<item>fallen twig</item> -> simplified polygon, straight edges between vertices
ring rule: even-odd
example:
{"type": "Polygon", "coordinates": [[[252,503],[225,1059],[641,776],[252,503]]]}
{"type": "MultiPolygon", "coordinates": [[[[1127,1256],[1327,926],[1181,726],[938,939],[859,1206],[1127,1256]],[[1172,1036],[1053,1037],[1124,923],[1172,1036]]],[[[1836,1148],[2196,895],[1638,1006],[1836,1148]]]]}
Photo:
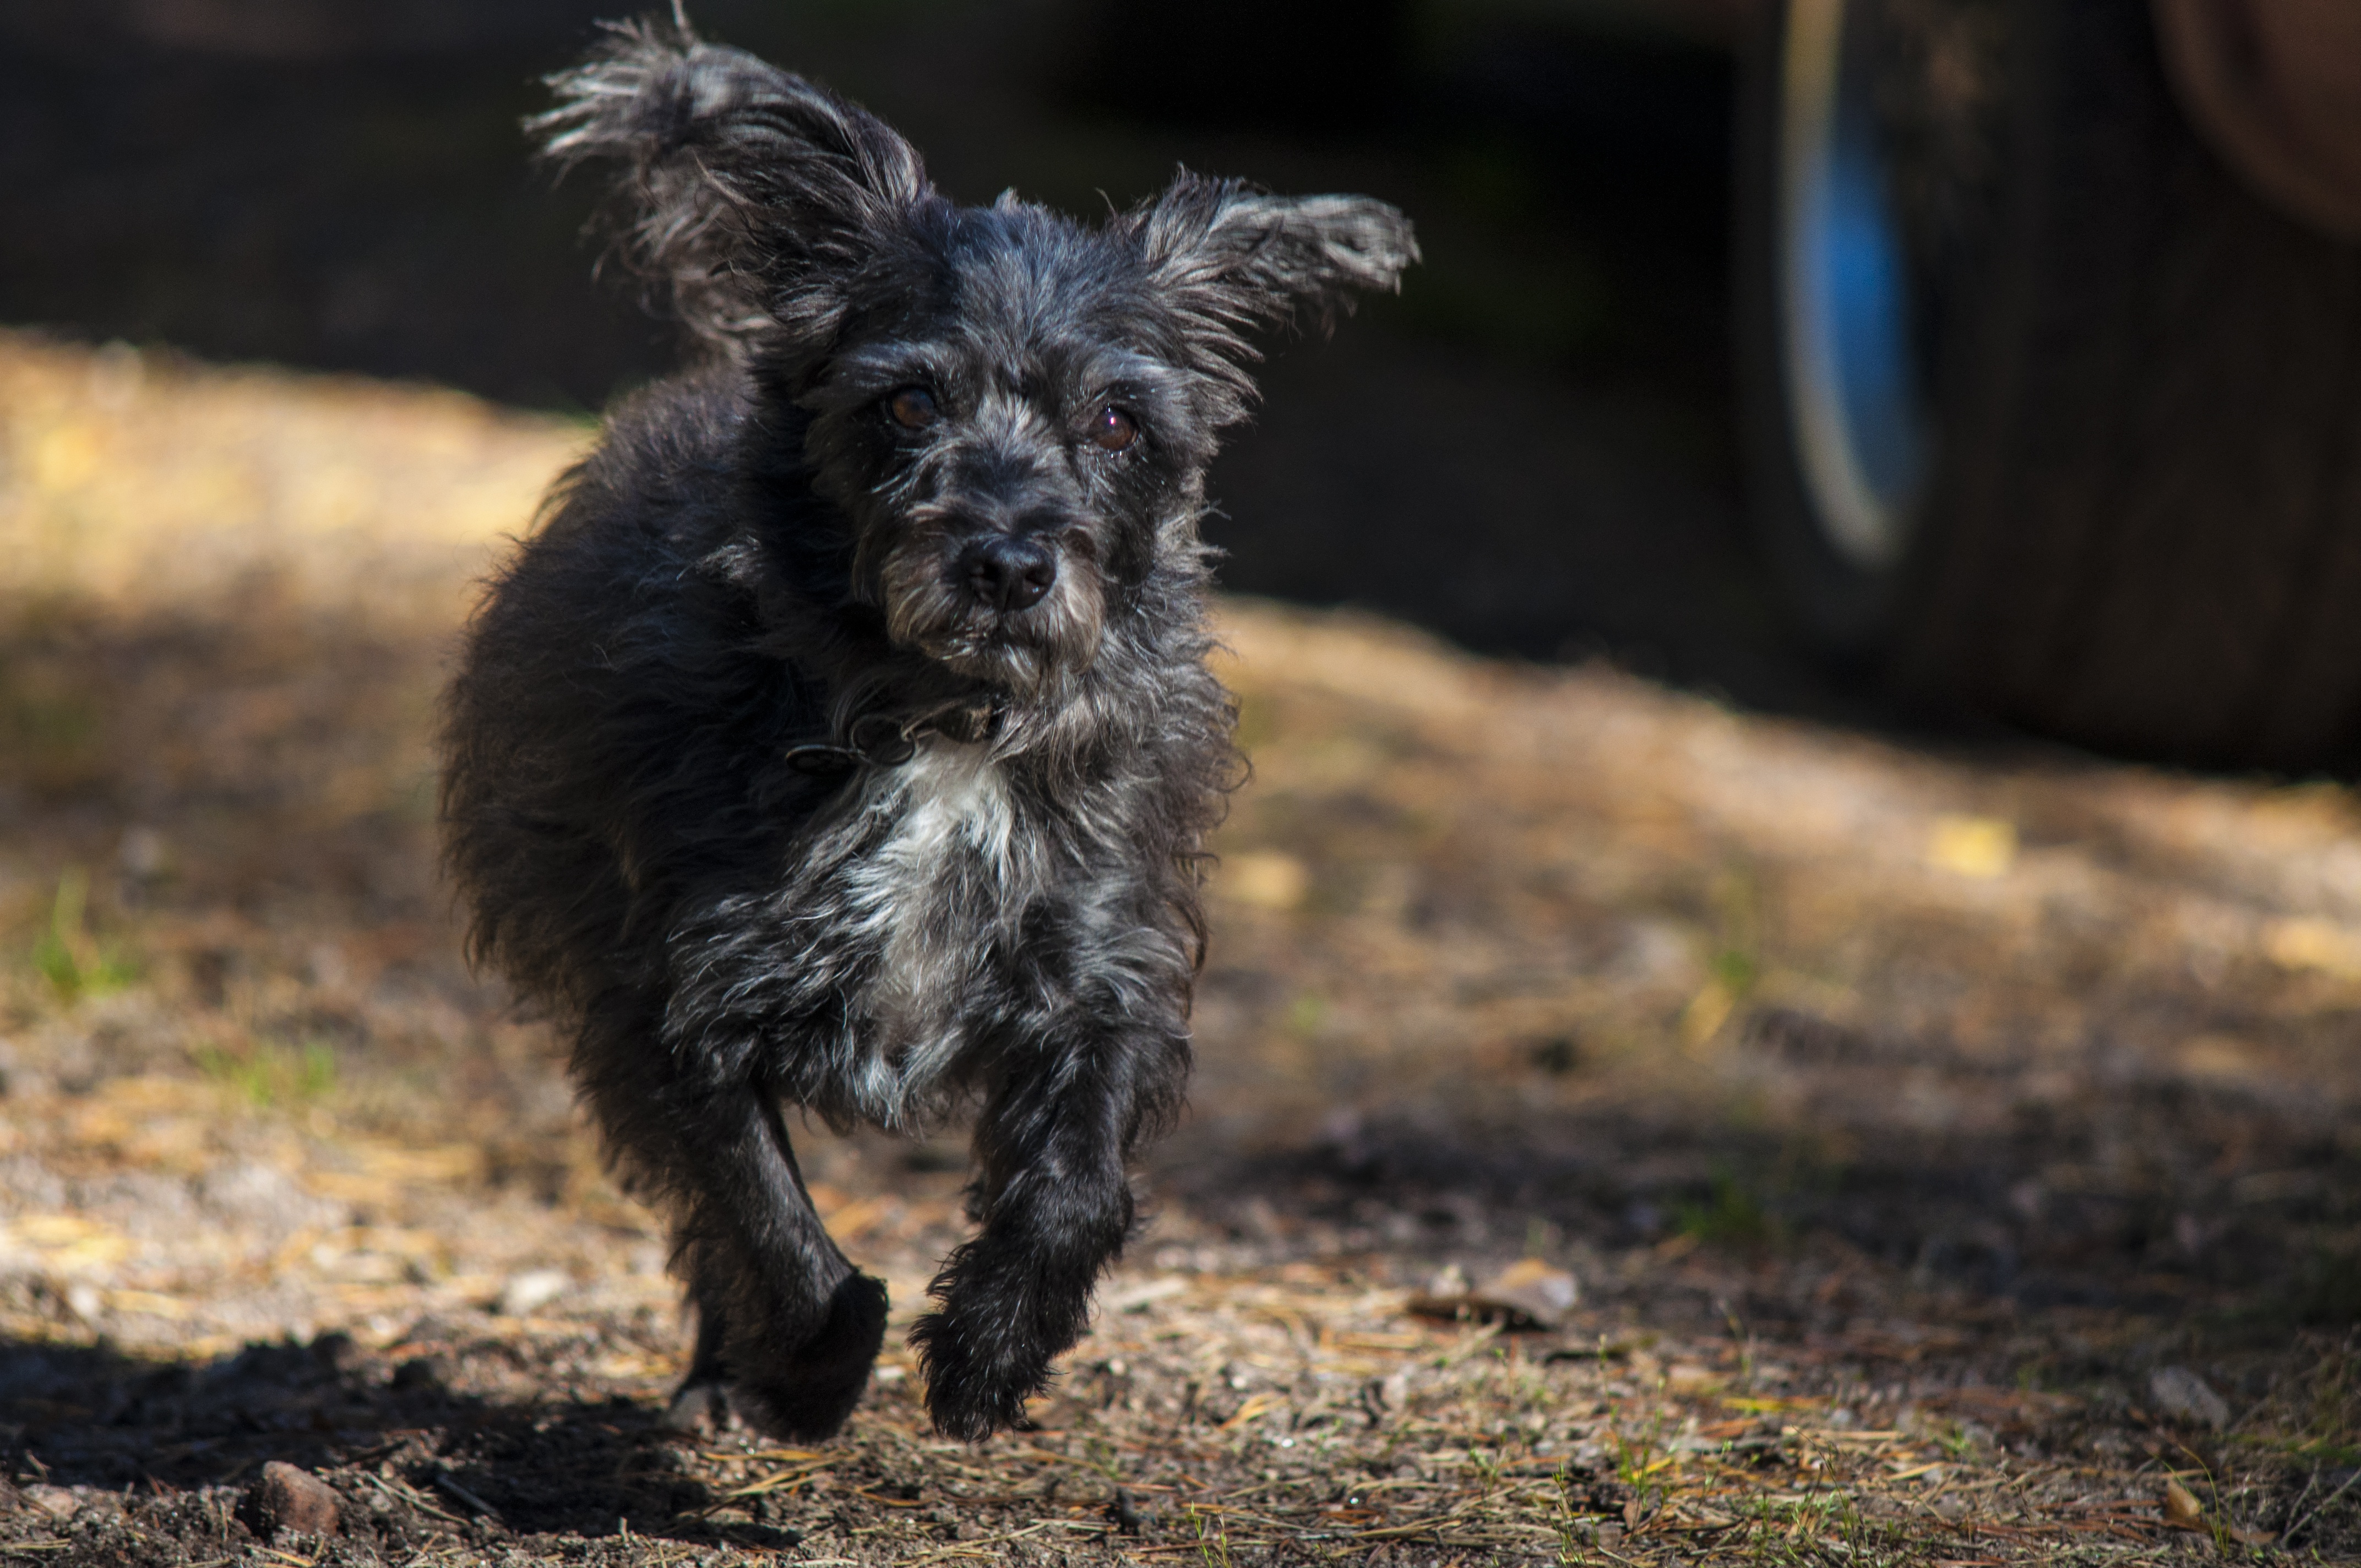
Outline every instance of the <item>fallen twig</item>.
{"type": "Polygon", "coordinates": [[[434,1485],[483,1517],[505,1528],[505,1519],[497,1508],[465,1486],[446,1471],[437,1469],[432,1476],[434,1485]]]}

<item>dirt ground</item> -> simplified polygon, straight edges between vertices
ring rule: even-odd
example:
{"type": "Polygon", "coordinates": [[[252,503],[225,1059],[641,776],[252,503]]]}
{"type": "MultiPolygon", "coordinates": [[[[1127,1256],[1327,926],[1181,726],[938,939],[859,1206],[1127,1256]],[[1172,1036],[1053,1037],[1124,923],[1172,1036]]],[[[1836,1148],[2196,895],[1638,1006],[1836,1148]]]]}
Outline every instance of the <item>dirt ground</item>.
{"type": "MultiPolygon", "coordinates": [[[[1192,1115],[1140,1177],[1152,1215],[1030,1431],[972,1449],[933,1439],[898,1335],[844,1440],[812,1451],[659,1428],[682,1340],[657,1230],[603,1179],[543,1031],[464,968],[434,862],[430,727],[445,655],[476,577],[588,431],[434,391],[197,366],[0,335],[0,1563],[36,1564],[1139,1562],[2000,1563],[2361,1557],[2361,809],[2345,788],[2185,777],[2033,751],[1931,756],[1847,732],[1746,716],[1611,672],[1482,663],[1379,621],[1235,601],[1222,612],[1256,773],[1223,834],[1192,1115]]],[[[833,1138],[813,1128],[807,1164],[836,1234],[914,1318],[934,1261],[960,1234],[961,1144],[833,1138]]]]}

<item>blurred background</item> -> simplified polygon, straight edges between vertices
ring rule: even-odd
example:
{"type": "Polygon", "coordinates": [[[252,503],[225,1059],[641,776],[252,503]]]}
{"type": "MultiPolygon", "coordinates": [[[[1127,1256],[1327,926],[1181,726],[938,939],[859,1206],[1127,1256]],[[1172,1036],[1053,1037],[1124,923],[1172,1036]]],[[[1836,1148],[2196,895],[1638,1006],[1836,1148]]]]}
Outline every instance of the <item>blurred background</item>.
{"type": "MultiPolygon", "coordinates": [[[[1752,707],[1952,737],[2029,736],[2169,762],[2347,774],[2361,734],[2361,18],[2332,0],[1795,0],[1205,1],[1176,13],[1059,0],[705,0],[700,27],[837,85],[909,133],[954,197],[983,202],[1005,189],[1082,214],[1147,196],[1180,163],[1291,191],[1367,191],[1416,217],[1425,265],[1333,344],[1280,346],[1266,377],[1268,412],[1224,457],[1213,524],[1233,590],[1404,616],[1478,652],[1612,663],[1752,707]]],[[[603,1],[0,0],[0,321],[199,354],[445,383],[512,405],[584,416],[674,362],[667,332],[592,269],[590,178],[553,192],[519,126],[595,36],[603,1]]]]}
{"type": "MultiPolygon", "coordinates": [[[[1740,536],[1727,301],[1731,131],[1743,0],[1314,0],[1281,6],[1218,0],[1169,13],[1045,0],[1010,3],[705,0],[691,14],[704,31],[834,83],[909,134],[955,197],[986,201],[1004,188],[1085,215],[1153,192],[1180,163],[1293,191],[1368,191],[1414,214],[1427,258],[1400,299],[1376,302],[1333,344],[1280,347],[1266,379],[1268,414],[1234,443],[1215,480],[1228,587],[1316,603],[1351,602],[1409,617],[1474,648],[1549,660],[1594,654],[1760,704],[1827,710],[1848,701],[1792,646],[1740,536]]],[[[537,78],[578,56],[614,5],[589,0],[425,0],[365,6],[331,0],[8,0],[0,6],[0,320],[199,353],[446,383],[507,402],[581,414],[673,364],[674,345],[622,287],[593,281],[589,179],[557,188],[530,165],[519,121],[545,102],[537,78]]]]}
{"type": "MultiPolygon", "coordinates": [[[[2361,24],[2314,0],[2102,0],[2065,10],[2013,0],[1389,0],[1207,1],[1184,16],[1059,0],[708,1],[695,15],[706,31],[832,82],[912,135],[951,194],[977,202],[1005,189],[1081,214],[1140,200],[1181,163],[1285,189],[1368,191],[1417,218],[1426,264],[1335,345],[1281,348],[1267,377],[1269,413],[1224,459],[1213,525],[1232,589],[1403,615],[1479,652],[1612,663],[1759,707],[1956,733],[2026,733],[2169,761],[2347,772],[2361,707],[2361,496],[2345,473],[2356,424],[2355,234],[2361,233],[2361,24]]],[[[592,0],[428,0],[361,7],[324,0],[5,0],[0,6],[0,320],[197,353],[448,383],[511,404],[583,414],[673,363],[667,332],[591,273],[590,179],[553,192],[518,127],[609,8],[592,0]]]]}

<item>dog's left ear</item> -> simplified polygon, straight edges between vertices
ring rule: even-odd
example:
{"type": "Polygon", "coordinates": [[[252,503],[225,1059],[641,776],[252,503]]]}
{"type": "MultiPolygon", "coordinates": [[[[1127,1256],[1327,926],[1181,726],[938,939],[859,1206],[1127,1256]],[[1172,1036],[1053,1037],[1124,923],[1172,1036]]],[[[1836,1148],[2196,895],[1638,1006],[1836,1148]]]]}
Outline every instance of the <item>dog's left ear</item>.
{"type": "Polygon", "coordinates": [[[1152,286],[1180,311],[1191,357],[1225,394],[1216,422],[1226,424],[1242,416],[1254,392],[1247,368],[1260,355],[1246,335],[1251,329],[1311,324],[1325,332],[1340,312],[1350,312],[1356,290],[1398,291],[1401,271],[1420,258],[1411,223],[1397,208],[1371,198],[1352,195],[1275,196],[1235,181],[1206,179],[1183,170],[1165,193],[1116,220],[1120,228],[1140,250],[1152,286]]]}
{"type": "Polygon", "coordinates": [[[607,40],[583,64],[549,79],[558,105],[527,123],[544,140],[544,156],[565,166],[601,159],[620,163],[621,257],[667,297],[663,301],[693,334],[727,351],[757,337],[785,335],[818,347],[833,334],[863,269],[881,264],[913,236],[913,220],[928,204],[942,205],[911,145],[875,117],[818,85],[741,51],[706,43],[676,14],[673,19],[609,25],[607,40]]]}

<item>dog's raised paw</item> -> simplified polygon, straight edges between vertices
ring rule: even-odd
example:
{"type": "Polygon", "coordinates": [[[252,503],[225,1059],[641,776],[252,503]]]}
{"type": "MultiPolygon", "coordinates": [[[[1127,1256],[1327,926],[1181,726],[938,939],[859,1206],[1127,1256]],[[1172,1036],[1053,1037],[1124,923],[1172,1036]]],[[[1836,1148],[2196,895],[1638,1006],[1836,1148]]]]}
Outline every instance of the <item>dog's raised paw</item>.
{"type": "Polygon", "coordinates": [[[1032,1425],[1025,1411],[1026,1393],[1017,1387],[929,1385],[928,1402],[934,1428],[941,1436],[972,1443],[982,1443],[1002,1431],[1031,1431],[1032,1425]]]}
{"type": "Polygon", "coordinates": [[[1031,1424],[1025,1410],[1027,1400],[1045,1389],[1050,1378],[1047,1364],[994,1364],[972,1354],[967,1341],[943,1312],[923,1316],[911,1331],[910,1343],[918,1349],[927,1386],[927,1403],[935,1429],[944,1436],[970,1442],[982,1442],[999,1431],[1028,1430],[1031,1424]]]}

